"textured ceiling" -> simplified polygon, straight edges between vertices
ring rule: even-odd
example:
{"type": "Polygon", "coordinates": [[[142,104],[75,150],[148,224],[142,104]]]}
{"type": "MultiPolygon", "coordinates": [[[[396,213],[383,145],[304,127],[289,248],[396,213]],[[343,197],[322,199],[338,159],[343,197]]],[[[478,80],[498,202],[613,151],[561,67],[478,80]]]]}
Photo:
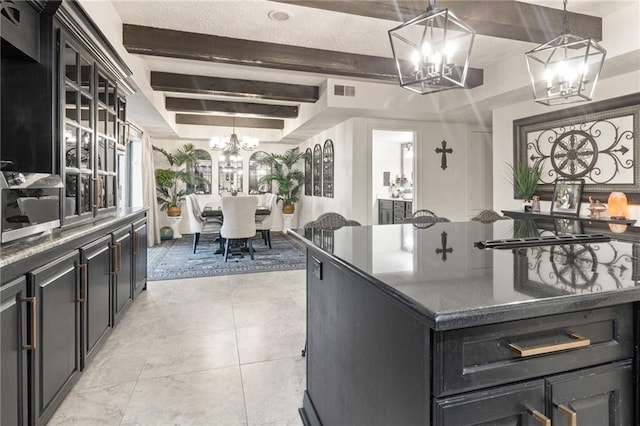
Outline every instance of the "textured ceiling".
{"type": "MultiPolygon", "coordinates": [[[[193,0],[147,1],[114,0],[114,6],[124,23],[258,41],[385,57],[392,57],[387,31],[399,23],[390,21],[262,0],[193,0]],[[285,23],[269,20],[268,13],[274,10],[285,10],[292,16],[285,23]]],[[[179,73],[299,84],[320,85],[328,76],[305,73],[157,57],[143,56],[149,70],[179,73]]],[[[478,35],[472,51],[470,67],[485,69],[533,48],[535,44],[478,35]]],[[[604,16],[639,0],[569,0],[568,11],[598,16],[604,16]]],[[[561,0],[545,1],[532,0],[527,2],[559,9],[563,6],[561,0]]],[[[480,114],[485,120],[490,119],[490,110],[478,112],[476,105],[467,112],[469,116],[480,114]]]]}

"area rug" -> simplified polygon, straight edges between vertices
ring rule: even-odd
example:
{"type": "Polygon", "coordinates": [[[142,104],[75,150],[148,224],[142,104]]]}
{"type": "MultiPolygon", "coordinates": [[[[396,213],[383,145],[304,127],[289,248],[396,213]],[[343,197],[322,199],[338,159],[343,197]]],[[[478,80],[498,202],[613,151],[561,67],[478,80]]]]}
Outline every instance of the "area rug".
{"type": "Polygon", "coordinates": [[[265,246],[262,240],[256,237],[253,241],[255,261],[251,259],[248,253],[244,253],[244,257],[231,257],[225,264],[223,255],[214,253],[220,247],[213,234],[202,234],[195,255],[192,249],[193,235],[185,235],[179,239],[163,241],[160,245],[148,249],[148,280],[153,281],[212,276],[303,269],[306,269],[306,257],[304,249],[301,244],[285,234],[273,232],[272,237],[272,250],[265,246]]]}

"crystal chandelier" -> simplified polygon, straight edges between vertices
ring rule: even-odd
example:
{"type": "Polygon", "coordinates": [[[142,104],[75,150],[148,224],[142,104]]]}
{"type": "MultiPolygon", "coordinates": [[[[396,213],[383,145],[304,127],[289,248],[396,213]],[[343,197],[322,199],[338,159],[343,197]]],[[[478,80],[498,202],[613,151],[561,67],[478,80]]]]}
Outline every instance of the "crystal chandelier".
{"type": "Polygon", "coordinates": [[[452,12],[447,9],[438,10],[435,4],[435,0],[429,0],[429,4],[426,12],[390,30],[389,35],[392,50],[397,69],[400,85],[405,88],[420,94],[432,93],[453,88],[464,87],[466,79],[471,51],[475,35],[475,31],[457,18],[452,12]]]}
{"type": "Polygon", "coordinates": [[[534,94],[535,101],[547,105],[554,105],[592,100],[594,90],[606,56],[606,50],[591,38],[581,38],[570,33],[567,14],[567,0],[563,0],[564,9],[563,26],[562,34],[548,42],[526,53],[527,66],[534,94]]]}

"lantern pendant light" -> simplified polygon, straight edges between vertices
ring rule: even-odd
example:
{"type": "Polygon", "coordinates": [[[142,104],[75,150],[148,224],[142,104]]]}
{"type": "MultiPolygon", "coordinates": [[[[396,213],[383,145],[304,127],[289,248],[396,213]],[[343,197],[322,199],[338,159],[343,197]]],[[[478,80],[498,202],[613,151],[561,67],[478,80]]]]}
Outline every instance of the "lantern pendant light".
{"type": "Polygon", "coordinates": [[[548,106],[592,100],[594,92],[606,55],[606,50],[593,39],[579,37],[570,33],[567,12],[567,0],[563,0],[564,9],[563,26],[562,34],[548,42],[533,49],[525,54],[535,101],[548,106]]]}

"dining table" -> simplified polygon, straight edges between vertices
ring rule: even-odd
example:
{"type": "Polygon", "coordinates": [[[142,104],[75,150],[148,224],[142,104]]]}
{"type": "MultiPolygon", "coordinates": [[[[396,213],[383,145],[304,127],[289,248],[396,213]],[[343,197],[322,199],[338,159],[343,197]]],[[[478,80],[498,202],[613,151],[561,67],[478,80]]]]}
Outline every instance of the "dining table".
{"type": "MultiPolygon", "coordinates": [[[[207,204],[202,211],[202,217],[218,217],[223,218],[222,208],[218,207],[214,207],[208,204],[207,204]]],[[[262,207],[258,207],[255,213],[256,219],[260,219],[262,215],[263,216],[268,216],[271,212],[270,208],[262,207]]]]}

